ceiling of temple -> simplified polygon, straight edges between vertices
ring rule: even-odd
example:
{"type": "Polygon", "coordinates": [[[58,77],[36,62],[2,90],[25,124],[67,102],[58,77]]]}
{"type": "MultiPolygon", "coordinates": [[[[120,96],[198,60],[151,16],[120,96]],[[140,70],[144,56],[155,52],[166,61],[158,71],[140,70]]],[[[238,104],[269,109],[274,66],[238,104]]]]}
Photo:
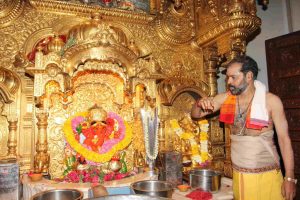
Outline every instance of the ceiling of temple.
{"type": "Polygon", "coordinates": [[[108,8],[115,8],[124,10],[128,10],[132,11],[139,12],[149,13],[150,9],[150,0],[56,0],[58,1],[71,3],[78,4],[86,5],[103,7],[108,8]]]}

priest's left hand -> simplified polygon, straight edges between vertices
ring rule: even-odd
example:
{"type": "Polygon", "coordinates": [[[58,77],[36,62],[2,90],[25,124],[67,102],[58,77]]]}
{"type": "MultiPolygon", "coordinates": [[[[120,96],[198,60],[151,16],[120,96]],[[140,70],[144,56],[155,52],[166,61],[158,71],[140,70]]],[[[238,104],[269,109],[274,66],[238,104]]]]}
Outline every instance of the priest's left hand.
{"type": "Polygon", "coordinates": [[[284,180],[284,181],[282,185],[282,193],[283,197],[287,200],[293,200],[295,198],[296,194],[296,185],[295,183],[290,181],[284,180]]]}

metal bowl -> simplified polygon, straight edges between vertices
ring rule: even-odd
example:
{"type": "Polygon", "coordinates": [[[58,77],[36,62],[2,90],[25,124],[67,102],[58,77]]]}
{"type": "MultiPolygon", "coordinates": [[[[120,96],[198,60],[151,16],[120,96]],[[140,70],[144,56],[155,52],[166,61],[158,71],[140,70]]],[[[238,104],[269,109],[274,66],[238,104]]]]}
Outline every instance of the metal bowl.
{"type": "Polygon", "coordinates": [[[38,193],[31,198],[31,200],[82,200],[83,198],[83,194],[81,191],[74,189],[53,189],[55,190],[50,190],[38,193]]]}
{"type": "Polygon", "coordinates": [[[107,196],[95,198],[87,199],[85,200],[167,200],[168,198],[159,197],[155,197],[144,195],[111,195],[107,196]]]}
{"type": "Polygon", "coordinates": [[[144,180],[146,181],[139,181],[131,184],[131,188],[135,193],[136,194],[140,194],[152,196],[161,197],[165,197],[170,198],[172,197],[173,189],[172,184],[168,182],[164,181],[148,180],[144,180]]]}
{"type": "Polygon", "coordinates": [[[222,173],[217,171],[206,169],[194,169],[196,170],[191,170],[189,173],[189,183],[192,188],[201,188],[202,190],[212,192],[212,193],[217,192],[219,191],[221,184],[221,177],[222,173]]]}

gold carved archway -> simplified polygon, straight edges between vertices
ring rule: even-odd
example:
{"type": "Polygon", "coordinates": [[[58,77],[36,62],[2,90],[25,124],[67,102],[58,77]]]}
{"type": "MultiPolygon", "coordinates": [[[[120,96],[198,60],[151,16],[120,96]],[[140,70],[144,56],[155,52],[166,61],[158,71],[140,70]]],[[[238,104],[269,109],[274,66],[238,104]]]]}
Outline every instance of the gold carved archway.
{"type": "MultiPolygon", "coordinates": [[[[126,10],[83,4],[79,1],[43,0],[14,0],[1,2],[0,33],[3,39],[0,45],[0,55],[4,64],[1,69],[0,91],[5,104],[14,101],[13,97],[22,81],[22,93],[14,99],[21,107],[17,119],[21,122],[15,132],[16,136],[27,135],[26,140],[18,145],[22,171],[29,170],[34,159],[47,163],[49,154],[62,156],[63,152],[57,149],[64,147],[60,121],[73,112],[80,103],[77,90],[85,91],[78,85],[98,85],[100,90],[106,87],[117,97],[107,106],[119,111],[129,121],[134,122],[140,105],[160,106],[162,120],[166,121],[188,113],[179,102],[193,103],[198,96],[214,96],[217,92],[217,79],[218,67],[225,62],[246,51],[247,40],[260,27],[261,21],[256,15],[256,1],[245,1],[206,0],[185,2],[179,1],[160,1],[149,0],[149,11],[126,10]],[[58,84],[57,90],[47,93],[46,85],[52,81],[58,84]],[[79,83],[74,80],[79,73],[84,73],[79,83]],[[114,85],[113,80],[119,83],[114,85]],[[140,99],[146,97],[146,101],[140,99]]],[[[224,161],[229,147],[227,139],[219,125],[217,118],[210,118],[211,153],[214,159],[212,165],[230,175],[230,163],[224,161]]],[[[57,157],[57,164],[51,163],[47,166],[51,173],[56,174],[61,170],[61,160],[57,157]]],[[[133,140],[139,141],[141,131],[137,121],[135,129],[137,132],[133,140]]],[[[160,141],[160,148],[170,147],[162,134],[160,141]]],[[[127,148],[129,152],[133,152],[135,148],[142,144],[133,144],[127,148]]],[[[134,161],[133,155],[129,153],[128,161],[134,161]]]]}

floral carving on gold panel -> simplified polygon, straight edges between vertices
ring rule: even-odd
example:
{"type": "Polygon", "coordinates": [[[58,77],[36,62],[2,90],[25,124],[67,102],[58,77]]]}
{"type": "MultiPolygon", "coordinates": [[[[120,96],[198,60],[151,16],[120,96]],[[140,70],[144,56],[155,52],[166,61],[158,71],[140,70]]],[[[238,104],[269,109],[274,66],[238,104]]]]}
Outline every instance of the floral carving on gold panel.
{"type": "Polygon", "coordinates": [[[14,61],[14,56],[17,52],[18,48],[19,48],[17,40],[11,36],[7,34],[2,34],[0,33],[1,42],[0,45],[0,50],[1,66],[10,67],[12,66],[12,62],[14,61]]]}
{"type": "Polygon", "coordinates": [[[75,92],[73,96],[74,100],[74,104],[71,106],[73,107],[72,111],[75,112],[84,111],[91,107],[95,104],[100,105],[106,110],[113,105],[107,105],[113,102],[114,102],[115,96],[112,90],[108,84],[86,84],[76,88],[75,92]]]}
{"type": "Polygon", "coordinates": [[[181,3],[180,7],[176,7],[176,5],[172,4],[170,6],[158,19],[156,22],[158,32],[162,39],[173,44],[184,44],[192,40],[192,39],[195,35],[194,24],[192,21],[192,11],[190,8],[189,2],[183,2],[185,3],[181,3]]]}
{"type": "Polygon", "coordinates": [[[0,3],[0,27],[4,27],[9,25],[17,18],[18,18],[21,13],[22,13],[24,5],[24,1],[20,0],[1,0],[0,3]]]}
{"type": "Polygon", "coordinates": [[[186,51],[182,50],[178,51],[167,49],[159,53],[158,62],[161,67],[161,69],[162,73],[166,75],[167,77],[186,78],[196,79],[201,80],[203,75],[203,56],[199,53],[194,53],[190,51],[186,51]]]}
{"type": "Polygon", "coordinates": [[[223,131],[219,126],[219,121],[218,119],[215,119],[211,120],[211,129],[212,127],[211,136],[211,142],[214,143],[221,143],[219,142],[223,143],[224,141],[224,136],[223,131]]]}
{"type": "Polygon", "coordinates": [[[153,57],[158,57],[162,50],[167,49],[172,49],[171,45],[167,44],[162,41],[157,33],[157,32],[151,24],[147,25],[137,24],[126,24],[126,25],[130,30],[133,34],[133,36],[137,41],[142,52],[142,55],[148,55],[152,53],[153,57]]]}
{"type": "Polygon", "coordinates": [[[49,112],[48,123],[48,148],[51,160],[49,170],[51,177],[56,178],[60,177],[64,169],[63,170],[64,165],[63,161],[64,157],[64,146],[65,148],[64,135],[62,129],[62,124],[66,119],[66,114],[64,109],[58,104],[56,104],[56,106],[51,108],[49,112]]]}
{"type": "Polygon", "coordinates": [[[214,146],[212,149],[212,153],[213,157],[223,157],[225,153],[224,150],[224,146],[214,146]]]}
{"type": "MultiPolygon", "coordinates": [[[[46,10],[50,12],[61,13],[70,14],[68,15],[86,16],[93,12],[98,12],[102,15],[106,17],[110,20],[115,19],[113,20],[124,21],[128,21],[140,23],[148,23],[148,22],[153,20],[154,16],[149,14],[127,11],[129,10],[114,9],[98,7],[94,7],[86,5],[78,5],[73,3],[69,3],[49,0],[29,0],[30,3],[35,9],[44,11],[45,10],[46,10]]],[[[154,9],[152,5],[150,10],[154,9]]]]}

